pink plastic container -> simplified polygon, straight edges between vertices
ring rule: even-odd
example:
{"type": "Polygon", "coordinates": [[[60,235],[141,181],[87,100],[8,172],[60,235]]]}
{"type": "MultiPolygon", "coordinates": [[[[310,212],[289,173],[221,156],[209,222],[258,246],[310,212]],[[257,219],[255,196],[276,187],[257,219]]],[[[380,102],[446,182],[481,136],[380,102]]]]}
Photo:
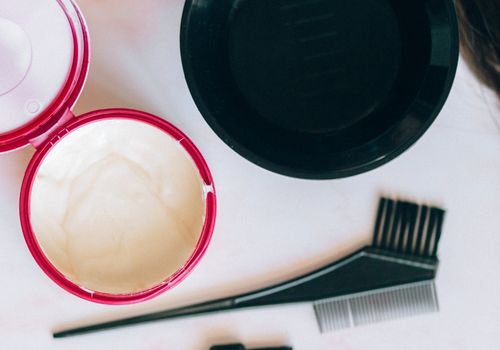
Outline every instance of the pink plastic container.
{"type": "MultiPolygon", "coordinates": [[[[20,216],[23,233],[29,249],[38,264],[47,275],[60,286],[72,294],[90,301],[105,304],[128,304],[148,300],[170,289],[182,281],[193,269],[203,256],[211,239],[215,223],[216,211],[216,196],[210,171],[203,157],[189,138],[171,124],[157,117],[144,112],[125,109],[113,109],[96,111],[80,116],[75,116],[71,110],[83,88],[89,68],[89,43],[87,27],[77,6],[70,0],[43,0],[56,3],[67,18],[73,43],[71,63],[64,84],[60,88],[55,98],[23,125],[12,130],[0,132],[0,152],[6,152],[32,144],[36,149],[35,154],[28,166],[22,186],[20,198],[20,216]],[[81,126],[97,121],[110,119],[128,119],[148,124],[161,130],[179,142],[194,162],[205,185],[212,190],[206,192],[205,221],[198,243],[192,255],[181,269],[157,286],[134,294],[109,294],[90,291],[72,282],[56,269],[45,255],[37,240],[36,235],[32,227],[30,216],[31,191],[38,170],[47,155],[60,140],[81,126]]],[[[13,29],[9,38],[2,40],[0,35],[0,56],[10,53],[12,65],[20,60],[15,56],[28,57],[26,52],[15,52],[18,47],[24,49],[28,46],[14,41],[24,36],[15,24],[16,20],[0,18],[0,26],[13,29]]],[[[27,112],[32,112],[44,103],[33,102],[28,95],[25,100],[27,112]]],[[[0,90],[0,98],[9,99],[9,94],[22,84],[22,80],[13,82],[14,88],[6,92],[0,90]]],[[[17,1],[12,1],[11,10],[15,14],[17,1]]],[[[40,0],[24,0],[20,6],[40,0]]],[[[37,45],[33,42],[32,49],[37,45]]],[[[15,77],[22,77],[18,73],[15,77]]]]}

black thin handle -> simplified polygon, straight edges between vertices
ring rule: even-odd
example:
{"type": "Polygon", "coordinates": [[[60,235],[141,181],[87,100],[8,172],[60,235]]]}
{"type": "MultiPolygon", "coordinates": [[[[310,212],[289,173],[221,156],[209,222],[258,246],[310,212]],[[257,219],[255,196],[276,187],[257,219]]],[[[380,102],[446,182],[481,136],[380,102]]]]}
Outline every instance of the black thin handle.
{"type": "MultiPolygon", "coordinates": [[[[214,346],[209,350],[246,350],[246,348],[241,344],[231,344],[229,345],[223,345],[214,346]]],[[[292,348],[290,347],[273,347],[271,348],[266,348],[252,349],[255,350],[292,350],[292,348]]]]}
{"type": "Polygon", "coordinates": [[[179,308],[150,314],[132,317],[124,319],[86,326],[70,329],[53,333],[53,338],[60,338],[78,335],[133,325],[157,321],[184,317],[194,315],[204,314],[232,309],[234,305],[234,299],[231,298],[227,299],[222,299],[179,308]]]}

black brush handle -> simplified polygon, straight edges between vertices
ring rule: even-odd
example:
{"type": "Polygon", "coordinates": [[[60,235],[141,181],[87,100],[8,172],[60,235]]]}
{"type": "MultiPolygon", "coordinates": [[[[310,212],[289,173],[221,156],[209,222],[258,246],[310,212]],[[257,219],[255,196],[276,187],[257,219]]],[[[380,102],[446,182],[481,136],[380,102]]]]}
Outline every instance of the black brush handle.
{"type": "Polygon", "coordinates": [[[241,344],[229,344],[227,345],[219,345],[211,347],[210,350],[246,350],[246,348],[241,344]]]}
{"type": "Polygon", "coordinates": [[[149,314],[112,321],[55,332],[54,331],[53,338],[61,338],[107,330],[162,320],[166,320],[190,316],[231,310],[248,307],[295,302],[309,300],[314,300],[316,293],[310,293],[310,287],[297,292],[295,288],[314,285],[313,281],[317,278],[328,273],[330,269],[343,261],[341,261],[302,277],[271,287],[248,293],[193,305],[149,314]],[[290,290],[292,291],[291,297],[282,295],[290,290]]]}
{"type": "MultiPolygon", "coordinates": [[[[232,344],[228,345],[219,345],[211,347],[210,350],[248,350],[241,344],[232,344]]],[[[290,347],[273,347],[271,348],[266,348],[252,349],[255,350],[292,350],[292,348],[290,347]]]]}
{"type": "Polygon", "coordinates": [[[53,333],[53,338],[61,338],[78,335],[128,326],[152,322],[161,320],[165,320],[210,313],[221,311],[226,311],[234,308],[234,300],[231,298],[227,298],[193,305],[144,315],[132,317],[114,321],[105,322],[88,326],[85,326],[63,331],[53,333]]]}

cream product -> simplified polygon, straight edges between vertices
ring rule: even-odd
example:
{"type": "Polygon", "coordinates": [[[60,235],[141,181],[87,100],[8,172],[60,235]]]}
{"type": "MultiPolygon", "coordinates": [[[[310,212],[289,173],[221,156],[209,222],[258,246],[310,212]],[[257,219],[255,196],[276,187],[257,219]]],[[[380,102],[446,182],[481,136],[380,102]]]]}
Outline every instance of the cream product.
{"type": "Polygon", "coordinates": [[[159,285],[183,266],[195,249],[202,230],[205,214],[205,202],[202,179],[193,161],[175,139],[153,126],[130,120],[107,120],[94,122],[83,126],[65,137],[51,150],[38,169],[31,193],[31,223],[39,244],[50,262],[71,281],[89,290],[115,294],[126,294],[139,292],[159,285]]]}
{"type": "Polygon", "coordinates": [[[81,12],[73,0],[2,0],[0,8],[0,154],[28,146],[34,147],[35,151],[25,173],[20,195],[19,210],[21,227],[27,246],[36,262],[49,278],[68,292],[89,301],[112,305],[136,303],[150,299],[176,286],[195,268],[207,250],[215,225],[216,197],[211,173],[202,155],[186,135],[165,120],[145,112],[119,108],[94,111],[76,117],[71,110],[83,89],[89,68],[90,47],[87,27],[81,12]]]}

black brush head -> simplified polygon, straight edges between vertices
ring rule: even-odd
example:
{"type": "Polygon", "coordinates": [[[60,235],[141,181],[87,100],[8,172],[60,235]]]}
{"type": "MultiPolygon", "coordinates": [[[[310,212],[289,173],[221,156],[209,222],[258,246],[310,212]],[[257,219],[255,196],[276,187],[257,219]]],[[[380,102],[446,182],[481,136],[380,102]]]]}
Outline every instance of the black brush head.
{"type": "Polygon", "coordinates": [[[210,350],[246,350],[246,348],[241,344],[227,344],[225,345],[217,345],[210,348],[210,350]]]}
{"type": "MultiPolygon", "coordinates": [[[[246,348],[241,344],[231,344],[229,345],[220,345],[214,346],[209,350],[246,350],[246,348]]],[[[290,347],[268,347],[270,348],[266,348],[252,349],[255,350],[292,350],[292,348],[290,347]]]]}
{"type": "Polygon", "coordinates": [[[436,258],[437,254],[438,246],[442,231],[445,212],[443,209],[413,203],[405,201],[396,201],[386,198],[381,198],[377,214],[373,243],[373,247],[386,250],[393,252],[428,258],[436,258]]]}

